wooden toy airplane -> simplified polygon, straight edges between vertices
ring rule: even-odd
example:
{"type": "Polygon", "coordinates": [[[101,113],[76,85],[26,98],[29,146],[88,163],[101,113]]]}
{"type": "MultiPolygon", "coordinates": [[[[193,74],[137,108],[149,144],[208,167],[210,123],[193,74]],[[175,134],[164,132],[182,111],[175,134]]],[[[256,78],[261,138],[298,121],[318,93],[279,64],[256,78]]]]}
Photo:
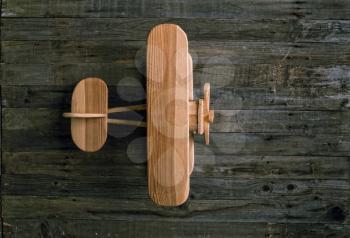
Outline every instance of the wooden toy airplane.
{"type": "Polygon", "coordinates": [[[108,90],[106,84],[99,78],[87,78],[79,82],[73,91],[71,113],[64,113],[64,117],[71,117],[71,132],[73,141],[81,150],[91,152],[99,150],[106,142],[108,124],[114,124],[147,127],[148,173],[148,188],[150,197],[156,204],[166,206],[179,206],[187,200],[189,193],[189,178],[193,170],[194,162],[194,134],[204,134],[205,143],[209,145],[209,124],[213,122],[214,116],[214,111],[209,109],[210,101],[210,87],[207,82],[204,86],[204,99],[193,100],[193,78],[192,59],[188,51],[188,42],[186,34],[179,26],[172,24],[162,24],[153,28],[148,36],[147,45],[147,105],[142,105],[108,108],[108,90]],[[113,113],[123,112],[132,110],[147,110],[147,122],[117,119],[109,119],[108,114],[113,113]]]}

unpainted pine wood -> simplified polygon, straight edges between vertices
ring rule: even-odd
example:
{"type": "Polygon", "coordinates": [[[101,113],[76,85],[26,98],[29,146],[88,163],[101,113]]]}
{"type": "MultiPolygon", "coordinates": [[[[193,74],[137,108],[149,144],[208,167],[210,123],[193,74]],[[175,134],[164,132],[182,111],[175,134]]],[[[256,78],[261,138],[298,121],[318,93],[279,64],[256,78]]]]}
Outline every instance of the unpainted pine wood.
{"type": "Polygon", "coordinates": [[[132,111],[140,111],[145,110],[147,109],[147,105],[145,104],[141,104],[139,105],[126,106],[118,107],[112,107],[108,109],[108,113],[118,113],[132,111]]]}
{"type": "Polygon", "coordinates": [[[70,118],[86,118],[84,119],[93,118],[103,118],[107,116],[106,114],[96,113],[77,113],[67,112],[69,113],[65,113],[64,112],[63,117],[70,118]]]}
{"type": "MultiPolygon", "coordinates": [[[[85,114],[83,113],[102,114],[107,115],[108,111],[108,90],[106,84],[101,79],[95,78],[88,78],[81,81],[76,85],[72,95],[71,112],[74,113],[85,114]]],[[[71,123],[71,132],[72,138],[76,146],[83,150],[83,151],[92,152],[99,150],[104,144],[107,138],[107,116],[100,118],[78,118],[74,117],[70,119],[71,123]]],[[[62,118],[62,120],[68,120],[63,118],[62,118]]]]}
{"type": "Polygon", "coordinates": [[[50,217],[64,219],[129,220],[155,221],[210,222],[261,222],[276,223],[280,222],[289,223],[313,223],[322,224],[326,223],[341,224],[348,224],[349,220],[346,214],[347,204],[347,200],[343,200],[342,198],[334,197],[327,201],[319,200],[313,195],[306,199],[302,197],[291,196],[286,198],[272,199],[234,200],[190,200],[186,205],[170,209],[159,206],[155,206],[153,202],[148,199],[126,199],[100,198],[72,196],[45,197],[41,196],[9,196],[7,195],[3,197],[3,217],[7,218],[38,219],[50,217]]]}
{"type": "Polygon", "coordinates": [[[55,18],[35,18],[3,18],[1,35],[3,40],[9,41],[18,40],[83,40],[87,39],[92,40],[136,40],[145,41],[148,32],[154,25],[164,23],[170,22],[178,25],[183,28],[190,40],[205,40],[209,41],[216,40],[251,41],[276,42],[329,42],[338,43],[350,41],[348,35],[350,28],[350,20],[286,20],[266,19],[262,20],[232,19],[204,19],[190,18],[186,19],[162,18],[55,18]]]}
{"type": "MultiPolygon", "coordinates": [[[[195,159],[194,150],[194,135],[192,129],[191,131],[191,126],[193,119],[193,115],[191,115],[191,111],[190,106],[188,110],[189,122],[189,174],[192,174],[194,166],[194,157],[195,159]]],[[[188,94],[189,104],[194,98],[193,83],[193,63],[192,58],[190,54],[188,54],[188,59],[187,57],[188,63],[188,76],[187,74],[188,80],[188,94]]]]}
{"type": "Polygon", "coordinates": [[[189,124],[190,132],[194,134],[199,132],[198,131],[199,123],[198,118],[202,118],[198,116],[199,114],[199,101],[203,99],[199,99],[197,100],[190,100],[189,105],[189,124]]]}
{"type": "MultiPolygon", "coordinates": [[[[232,178],[281,179],[315,179],[346,180],[350,175],[349,169],[350,157],[322,156],[266,156],[252,155],[248,156],[240,155],[231,155],[211,154],[206,153],[201,155],[196,154],[197,161],[192,176],[197,177],[227,177],[232,178]]],[[[72,176],[90,176],[93,169],[96,176],[129,176],[146,177],[147,164],[134,164],[125,152],[114,151],[106,153],[92,153],[86,154],[79,151],[69,151],[65,150],[59,151],[45,150],[47,151],[29,152],[3,152],[3,174],[22,175],[49,175],[61,177],[72,176]]],[[[148,152],[144,149],[138,148],[133,150],[135,154],[143,155],[148,152]]]]}
{"type": "Polygon", "coordinates": [[[182,204],[187,200],[189,192],[189,119],[188,106],[189,102],[188,89],[188,41],[186,35],[181,28],[176,25],[170,24],[162,24],[153,28],[149,34],[147,40],[147,123],[148,181],[149,195],[156,204],[167,206],[176,206],[182,204]]]}
{"type": "Polygon", "coordinates": [[[223,18],[246,19],[329,19],[349,19],[349,15],[350,3],[346,0],[329,1],[325,0],[297,1],[293,0],[280,1],[276,0],[266,1],[262,2],[258,0],[251,1],[239,0],[234,2],[227,0],[220,0],[213,2],[210,0],[203,0],[200,5],[196,0],[191,0],[183,2],[165,2],[160,0],[156,0],[146,3],[140,0],[133,1],[114,2],[91,0],[56,2],[43,2],[40,0],[33,0],[29,2],[25,0],[3,0],[2,5],[2,17],[105,17],[124,17],[128,18],[139,17],[149,17],[196,18],[223,18]]]}
{"type": "MultiPolygon", "coordinates": [[[[340,43],[334,44],[330,43],[308,42],[304,43],[282,42],[250,42],[226,40],[219,40],[211,41],[196,39],[191,41],[191,51],[196,53],[197,64],[207,64],[211,62],[216,62],[220,59],[221,65],[242,64],[257,64],[282,63],[287,65],[308,66],[343,65],[348,65],[349,61],[348,54],[350,47],[348,43],[340,43]]],[[[104,40],[96,41],[88,40],[66,41],[40,41],[36,40],[28,41],[2,41],[2,62],[7,63],[25,63],[39,64],[68,62],[73,63],[100,63],[123,62],[134,62],[136,54],[146,45],[145,41],[126,41],[104,40]]]]}
{"type": "Polygon", "coordinates": [[[116,221],[106,220],[102,221],[94,220],[71,220],[63,221],[57,218],[37,219],[19,219],[5,218],[4,223],[4,238],[17,237],[30,238],[34,237],[38,234],[45,237],[46,233],[55,236],[61,236],[63,232],[67,237],[76,237],[95,238],[96,236],[107,237],[119,236],[126,237],[162,238],[167,237],[171,238],[184,237],[188,238],[205,236],[213,238],[229,238],[252,237],[261,238],[270,237],[281,238],[286,236],[290,238],[315,238],[331,236],[338,238],[344,238],[350,231],[350,225],[299,223],[294,224],[288,223],[263,223],[245,222],[241,223],[227,222],[193,222],[171,221],[167,222],[153,221],[116,221]],[[79,228],[84,227],[84,229],[79,228]]]}
{"type": "MultiPolygon", "coordinates": [[[[213,123],[214,119],[214,110],[211,110],[210,105],[210,85],[209,83],[205,83],[203,89],[203,107],[202,105],[203,111],[202,117],[203,119],[203,127],[205,144],[209,144],[210,124],[213,123]]],[[[200,104],[198,105],[201,105],[201,101],[200,104]]]]}

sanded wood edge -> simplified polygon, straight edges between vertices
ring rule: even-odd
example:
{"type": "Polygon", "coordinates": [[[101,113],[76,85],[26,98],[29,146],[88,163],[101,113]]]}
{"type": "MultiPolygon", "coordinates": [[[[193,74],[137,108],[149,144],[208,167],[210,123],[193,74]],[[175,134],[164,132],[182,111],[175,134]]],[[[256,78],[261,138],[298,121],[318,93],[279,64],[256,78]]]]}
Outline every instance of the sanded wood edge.
{"type": "Polygon", "coordinates": [[[68,118],[102,118],[107,117],[107,114],[90,113],[63,113],[63,117],[68,118]]]}
{"type": "MultiPolygon", "coordinates": [[[[194,167],[194,131],[192,130],[193,126],[193,121],[196,123],[196,118],[193,120],[193,114],[192,116],[191,114],[191,108],[190,110],[191,104],[189,107],[189,129],[190,127],[189,136],[189,174],[192,174],[194,167]]],[[[188,54],[188,74],[187,72],[188,80],[188,96],[190,105],[194,97],[193,86],[193,63],[192,58],[190,54],[188,54]]]]}

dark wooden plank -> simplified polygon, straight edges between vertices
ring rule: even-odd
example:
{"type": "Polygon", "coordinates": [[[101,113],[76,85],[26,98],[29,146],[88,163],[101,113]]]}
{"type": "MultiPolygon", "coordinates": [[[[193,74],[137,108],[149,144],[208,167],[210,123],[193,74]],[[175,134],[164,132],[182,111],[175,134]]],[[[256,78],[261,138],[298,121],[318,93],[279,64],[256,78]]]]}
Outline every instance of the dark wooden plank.
{"type": "MultiPolygon", "coordinates": [[[[70,133],[70,126],[67,124],[64,128],[63,126],[61,130],[57,131],[50,130],[45,132],[45,136],[42,132],[37,132],[33,130],[27,130],[3,131],[3,151],[23,151],[30,152],[28,151],[36,152],[34,151],[53,150],[78,150],[78,148],[73,144],[70,133]]],[[[129,133],[128,131],[122,134],[124,136],[109,136],[105,145],[102,149],[100,153],[109,153],[112,151],[115,153],[125,153],[128,145],[130,142],[138,138],[146,136],[146,132],[145,128],[141,128],[133,130],[129,133]]]]}
{"type": "MultiPolygon", "coordinates": [[[[259,65],[198,65],[194,73],[196,92],[196,97],[201,96],[201,85],[205,82],[210,82],[213,87],[212,93],[213,105],[216,109],[261,109],[316,110],[336,110],[348,108],[349,88],[349,81],[347,76],[350,70],[348,66],[308,67],[297,67],[278,65],[261,64],[259,65]]],[[[8,107],[65,107],[69,104],[73,86],[46,87],[38,85],[72,85],[76,83],[82,78],[91,75],[96,75],[102,78],[109,84],[110,97],[110,105],[117,105],[121,103],[128,104],[132,101],[139,101],[145,98],[145,91],[143,85],[145,81],[144,76],[132,65],[127,66],[119,64],[66,64],[48,65],[2,64],[3,74],[3,83],[11,85],[37,85],[39,86],[16,87],[3,86],[3,106],[8,107]]]]}
{"type": "MultiPolygon", "coordinates": [[[[347,89],[349,82],[347,76],[349,70],[349,66],[304,67],[293,67],[280,64],[260,64],[244,65],[228,64],[225,59],[221,62],[210,62],[205,65],[196,65],[194,73],[196,86],[203,84],[205,80],[211,82],[212,86],[217,87],[232,86],[237,87],[270,88],[276,91],[286,86],[299,96],[298,92],[311,86],[313,91],[306,91],[315,95],[322,87],[324,92],[331,92],[338,90],[337,92],[341,92],[347,89]]],[[[66,64],[0,64],[2,72],[3,80],[3,85],[70,85],[75,84],[84,77],[91,75],[98,75],[106,81],[110,85],[118,85],[122,80],[123,86],[139,86],[141,82],[145,81],[143,76],[144,70],[137,70],[133,64],[115,63],[107,63],[103,64],[93,63],[66,64]]]]}
{"type": "Polygon", "coordinates": [[[82,220],[70,220],[66,222],[55,219],[30,220],[22,219],[5,219],[7,231],[4,237],[17,237],[30,238],[48,235],[57,236],[63,235],[75,237],[83,237],[87,238],[94,237],[111,237],[115,236],[126,237],[133,237],[141,236],[146,238],[181,237],[187,238],[192,237],[218,237],[222,238],[249,237],[261,237],[272,236],[277,238],[281,238],[287,236],[291,238],[302,238],[307,237],[309,238],[327,236],[331,236],[336,238],[345,237],[350,227],[346,225],[320,224],[283,224],[261,223],[241,223],[219,222],[163,222],[121,221],[104,221],[82,220]],[[77,233],[80,227],[87,228],[77,233]]]}
{"type": "Polygon", "coordinates": [[[349,42],[350,21],[338,20],[269,20],[201,19],[193,18],[185,19],[163,18],[81,18],[74,19],[70,18],[39,18],[4,18],[2,21],[2,29],[1,33],[2,39],[7,41],[16,40],[111,40],[119,41],[122,40],[138,40],[142,41],[146,39],[148,33],[155,25],[170,22],[179,25],[187,34],[189,40],[220,40],[249,41],[288,42],[349,42]]]}
{"type": "MultiPolygon", "coordinates": [[[[211,138],[212,144],[208,146],[210,151],[211,149],[214,154],[230,154],[259,155],[294,155],[315,156],[319,155],[336,156],[348,156],[350,151],[349,136],[345,135],[320,134],[312,135],[290,135],[261,133],[257,134],[235,133],[211,133],[211,138]]],[[[200,154],[204,154],[205,150],[203,147],[199,148],[197,146],[196,153],[200,154]]],[[[197,142],[202,140],[196,139],[197,142]]]]}
{"type": "MultiPolygon", "coordinates": [[[[256,133],[274,133],[297,134],[350,134],[350,111],[314,111],[260,110],[215,110],[215,122],[211,128],[211,132],[233,132],[256,133]]],[[[4,108],[2,112],[3,114],[3,129],[8,130],[36,130],[44,133],[50,130],[59,130],[68,126],[71,121],[62,118],[63,109],[43,108],[4,108]]],[[[212,105],[215,109],[216,104],[212,105]]]]}
{"type": "MultiPolygon", "coordinates": [[[[337,84],[330,81],[328,86],[317,88],[310,87],[302,88],[301,87],[286,89],[282,84],[274,91],[266,86],[268,88],[230,87],[216,88],[212,87],[211,95],[212,105],[216,110],[295,110],[306,111],[310,110],[315,111],[346,111],[350,109],[348,89],[337,89],[337,84]]],[[[70,110],[70,103],[73,86],[39,86],[2,86],[2,93],[3,95],[2,104],[4,108],[55,108],[63,110],[70,110]]],[[[145,102],[145,89],[141,86],[136,87],[120,86],[109,86],[109,105],[114,106],[122,105],[141,104],[145,102]]],[[[195,90],[195,98],[202,97],[202,90],[199,85],[195,90]]]]}
{"type": "Polygon", "coordinates": [[[333,1],[321,0],[299,1],[290,0],[282,1],[275,0],[261,1],[256,0],[250,1],[238,0],[234,2],[227,0],[221,0],[213,2],[209,0],[202,0],[200,4],[195,0],[170,2],[158,0],[141,1],[141,0],[131,1],[120,1],[116,2],[91,0],[71,1],[73,0],[62,2],[58,1],[24,0],[3,0],[2,13],[2,17],[157,17],[208,18],[263,19],[304,19],[349,19],[349,12],[350,6],[348,0],[339,0],[333,1]]]}
{"type": "MultiPolygon", "coordinates": [[[[259,155],[263,156],[268,155],[309,156],[348,156],[350,151],[349,140],[349,135],[327,134],[301,135],[292,135],[277,133],[211,133],[211,139],[212,143],[206,147],[196,147],[195,151],[196,155],[208,154],[208,150],[215,154],[222,155],[259,155]]],[[[21,152],[51,150],[77,150],[71,140],[69,127],[68,125],[59,130],[52,130],[44,132],[35,130],[3,130],[3,150],[7,152],[21,152]]],[[[144,128],[140,128],[131,133],[127,134],[125,137],[109,136],[106,143],[100,152],[109,153],[125,153],[129,143],[137,138],[146,136],[146,132],[144,128]]],[[[203,138],[196,136],[194,140],[198,143],[203,143],[203,138]]]]}
{"type": "MultiPolygon", "coordinates": [[[[272,178],[270,179],[256,179],[250,178],[244,179],[228,177],[223,178],[191,177],[191,185],[190,198],[196,200],[251,200],[263,202],[266,199],[279,199],[282,197],[287,200],[296,198],[300,199],[309,200],[320,200],[324,202],[338,201],[344,203],[349,202],[350,190],[350,186],[349,181],[340,179],[334,180],[324,180],[316,178],[309,180],[272,178]]],[[[12,175],[4,174],[2,180],[2,191],[3,195],[14,195],[19,196],[30,195],[46,197],[47,196],[66,196],[106,198],[121,199],[149,199],[147,188],[147,177],[115,176],[97,176],[93,175],[87,176],[69,176],[33,175],[29,174],[23,175],[12,175]]]]}
{"type": "MultiPolygon", "coordinates": [[[[267,42],[240,42],[229,40],[201,41],[197,40],[188,42],[191,52],[197,55],[197,63],[202,64],[206,64],[220,60],[222,65],[241,64],[278,63],[282,64],[304,66],[335,65],[349,64],[350,46],[346,43],[299,43],[277,42],[273,43],[267,42]]],[[[50,63],[61,63],[65,62],[74,63],[100,63],[123,62],[133,62],[136,54],[145,47],[145,41],[119,41],[109,40],[93,41],[85,40],[83,41],[2,41],[2,62],[7,63],[33,63],[37,64],[50,63]]]]}
{"type": "Polygon", "coordinates": [[[350,116],[350,112],[307,111],[299,111],[291,112],[293,111],[263,110],[219,110],[215,112],[216,121],[211,127],[211,132],[237,132],[260,133],[275,133],[298,134],[311,134],[326,133],[346,134],[350,133],[350,123],[348,119],[350,116]]]}
{"type": "Polygon", "coordinates": [[[136,68],[133,60],[125,62],[93,63],[69,63],[47,64],[3,64],[5,63],[0,64],[2,75],[2,85],[61,85],[74,85],[84,78],[93,76],[97,76],[107,82],[108,86],[119,84],[122,80],[123,86],[139,86],[139,84],[135,84],[135,82],[145,82],[144,72],[145,72],[143,68],[139,70],[136,68]]]}
{"type": "Polygon", "coordinates": [[[283,85],[280,89],[264,89],[254,88],[250,89],[242,88],[231,88],[227,87],[215,89],[211,91],[211,103],[215,106],[214,109],[225,110],[233,109],[238,110],[250,109],[257,110],[299,110],[304,111],[309,110],[313,111],[318,110],[348,110],[350,105],[348,93],[340,92],[336,93],[336,92],[328,94],[327,91],[319,90],[307,87],[302,89],[300,88],[282,89],[283,85]]]}
{"type": "Polygon", "coordinates": [[[192,238],[196,237],[227,238],[253,237],[258,238],[272,237],[277,238],[289,237],[290,238],[315,238],[324,237],[345,238],[350,231],[350,225],[328,224],[303,224],[298,223],[294,224],[272,223],[248,223],[244,222],[240,223],[226,222],[208,222],[158,221],[154,222],[150,221],[112,221],[104,220],[100,221],[96,220],[68,220],[64,221],[57,219],[10,219],[5,218],[4,223],[4,238],[11,238],[19,237],[23,238],[44,237],[61,237],[61,236],[82,238],[111,237],[120,237],[131,238],[135,237],[152,238],[162,238],[166,237],[173,238],[192,238]]]}
{"type": "Polygon", "coordinates": [[[256,222],[321,223],[329,223],[348,224],[349,220],[347,215],[348,207],[348,200],[343,200],[342,198],[334,197],[328,200],[323,200],[317,199],[314,194],[309,198],[295,196],[281,197],[277,199],[262,199],[234,200],[197,200],[191,199],[182,206],[169,208],[165,207],[156,206],[148,199],[125,199],[102,198],[80,197],[55,197],[23,196],[13,196],[5,195],[3,198],[3,216],[9,218],[36,219],[50,218],[55,219],[95,219],[124,220],[133,221],[137,220],[150,221],[173,221],[220,222],[256,222]]]}
{"type": "MultiPolygon", "coordinates": [[[[216,155],[207,149],[206,154],[199,155],[195,154],[195,164],[193,177],[218,177],[241,178],[272,178],[291,179],[295,178],[302,179],[345,179],[349,178],[350,173],[349,169],[350,157],[304,156],[254,156],[216,155]]],[[[5,152],[3,158],[3,173],[12,175],[17,174],[48,175],[52,175],[60,177],[71,176],[90,176],[92,172],[97,176],[146,176],[146,164],[139,157],[143,158],[146,153],[146,144],[138,146],[132,150],[133,154],[125,153],[85,153],[77,151],[52,151],[30,152],[5,152]],[[135,161],[135,156],[140,159],[135,161]],[[136,152],[136,148],[139,148],[139,152],[136,152]]],[[[195,147],[206,147],[197,143],[195,147]]]]}
{"type": "Polygon", "coordinates": [[[60,41],[2,41],[2,62],[9,63],[55,63],[63,63],[61,62],[77,63],[81,61],[91,63],[95,62],[102,63],[121,62],[134,60],[133,59],[136,53],[145,43],[140,41],[60,41]],[[26,59],[19,59],[25,55],[26,55],[26,59]]]}
{"type": "MultiPolygon", "coordinates": [[[[228,87],[243,88],[241,87],[271,89],[277,92],[283,89],[289,89],[297,96],[301,96],[302,91],[314,95],[319,92],[323,92],[323,95],[334,93],[348,92],[350,82],[348,76],[350,70],[350,66],[346,65],[306,66],[291,66],[283,63],[269,64],[235,64],[226,58],[221,58],[217,57],[205,64],[195,64],[194,75],[194,83],[195,87],[199,87],[208,81],[216,88],[228,87]]],[[[106,81],[109,86],[115,85],[122,86],[140,86],[140,84],[145,84],[145,67],[144,69],[145,58],[135,56],[135,61],[102,63],[72,63],[38,64],[14,64],[4,63],[0,64],[2,72],[2,85],[55,85],[60,86],[67,85],[71,86],[79,82],[82,78],[94,75],[98,76],[106,81]],[[139,66],[135,68],[135,62],[139,66]]]]}

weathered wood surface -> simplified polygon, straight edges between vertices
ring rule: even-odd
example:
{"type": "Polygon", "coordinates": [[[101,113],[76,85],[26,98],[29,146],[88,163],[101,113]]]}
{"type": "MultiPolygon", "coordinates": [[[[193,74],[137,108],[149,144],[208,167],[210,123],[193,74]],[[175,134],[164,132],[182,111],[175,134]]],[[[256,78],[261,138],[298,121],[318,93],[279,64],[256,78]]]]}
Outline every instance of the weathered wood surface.
{"type": "MultiPolygon", "coordinates": [[[[347,237],[350,232],[349,222],[350,202],[350,119],[349,114],[350,102],[350,2],[346,0],[327,1],[323,0],[294,1],[290,0],[238,1],[165,1],[106,1],[84,0],[76,1],[2,0],[0,77],[1,91],[1,172],[3,237],[245,237],[347,237]],[[145,103],[145,50],[147,33],[154,25],[166,22],[177,23],[186,31],[194,64],[194,81],[195,97],[202,96],[201,88],[205,82],[210,82],[212,89],[211,105],[217,112],[211,135],[211,146],[203,146],[201,137],[196,138],[194,171],[192,176],[190,200],[181,207],[168,209],[156,207],[147,197],[146,164],[142,157],[145,153],[145,128],[127,132],[125,137],[110,135],[104,148],[97,153],[89,154],[78,151],[70,139],[69,122],[60,117],[62,112],[69,110],[71,94],[75,84],[84,77],[95,76],[104,79],[109,86],[109,104],[114,106],[145,103]],[[134,157],[141,159],[135,164],[134,157]]],[[[142,112],[139,117],[146,118],[142,112]]]]}
{"type": "Polygon", "coordinates": [[[319,199],[314,197],[309,199],[296,196],[275,198],[237,199],[228,200],[224,199],[216,200],[199,200],[197,199],[189,200],[185,205],[171,209],[155,206],[153,202],[148,199],[117,199],[105,197],[53,196],[18,196],[14,195],[10,196],[4,195],[2,200],[4,209],[3,216],[10,218],[20,217],[26,219],[38,219],[46,217],[65,219],[96,219],[119,220],[172,221],[176,220],[189,221],[204,221],[239,222],[243,221],[250,222],[285,222],[296,223],[300,222],[311,223],[336,223],[348,224],[346,209],[347,204],[339,197],[331,198],[332,203],[326,203],[323,199],[319,199]]]}
{"type": "MultiPolygon", "coordinates": [[[[230,200],[234,201],[243,200],[249,200],[253,198],[257,200],[272,199],[280,200],[281,203],[287,203],[293,200],[300,199],[300,204],[308,204],[315,200],[321,200],[326,207],[335,204],[346,208],[347,199],[350,194],[349,189],[350,185],[348,181],[339,179],[331,180],[317,179],[315,175],[315,180],[302,180],[280,179],[277,181],[273,179],[241,179],[228,177],[224,178],[208,178],[200,176],[194,176],[191,180],[191,202],[195,202],[198,200],[230,200]],[[303,197],[302,201],[299,196],[303,197]]],[[[3,180],[3,195],[9,195],[62,196],[92,197],[118,199],[143,199],[148,200],[146,177],[129,177],[125,176],[121,177],[111,176],[82,176],[66,177],[46,175],[9,175],[5,174],[3,180]]],[[[262,210],[269,209],[261,207],[262,210]]],[[[323,210],[318,212],[323,213],[323,210]]]]}
{"type": "MultiPolygon", "coordinates": [[[[208,150],[215,154],[238,155],[259,155],[266,156],[270,155],[313,156],[348,156],[350,151],[349,144],[350,140],[348,135],[328,134],[304,135],[291,135],[280,133],[212,133],[210,138],[213,143],[205,147],[197,147],[194,152],[198,155],[202,155],[206,154],[208,150]],[[235,145],[228,148],[227,145],[235,145]]],[[[44,134],[36,130],[23,130],[11,131],[3,130],[3,147],[4,151],[15,152],[37,151],[48,150],[72,150],[76,148],[71,141],[69,131],[48,131],[44,134]],[[30,135],[30,141],[26,138],[30,135]]],[[[146,133],[141,129],[135,131],[132,135],[122,138],[109,137],[108,142],[102,150],[107,153],[120,152],[127,149],[128,143],[139,137],[145,137],[146,133]]],[[[203,143],[203,138],[195,137],[195,142],[199,143],[203,143]]]]}
{"type": "MultiPolygon", "coordinates": [[[[331,134],[350,134],[350,122],[348,119],[350,116],[350,111],[300,111],[278,110],[215,110],[216,123],[211,126],[211,132],[233,132],[256,133],[281,133],[299,135],[309,135],[318,133],[331,134]]],[[[69,120],[62,120],[62,110],[51,108],[3,108],[3,129],[8,133],[19,130],[36,130],[44,135],[53,131],[64,130],[69,124],[69,120]],[[41,119],[46,117],[46,121],[41,119]]]]}
{"type": "MultiPolygon", "coordinates": [[[[213,89],[213,95],[219,89],[235,92],[239,92],[243,87],[245,91],[261,91],[267,93],[271,91],[277,96],[285,94],[297,97],[306,96],[313,98],[317,96],[347,96],[349,91],[349,82],[347,75],[350,67],[342,65],[340,66],[289,66],[282,64],[226,65],[220,65],[220,61],[215,64],[196,65],[195,71],[195,81],[194,83],[198,91],[200,85],[204,84],[205,80],[211,81],[213,89]]],[[[74,79],[91,74],[102,75],[104,79],[110,86],[115,85],[122,87],[135,87],[131,89],[126,89],[128,93],[139,94],[133,90],[140,90],[141,86],[144,82],[143,71],[141,72],[132,67],[132,61],[127,64],[119,63],[109,63],[103,64],[96,63],[58,64],[1,64],[0,66],[2,71],[3,85],[14,86],[23,86],[46,85],[55,86],[60,90],[59,86],[75,85],[80,80],[74,79]],[[114,75],[120,75],[117,79],[114,75]]],[[[47,91],[48,97],[52,94],[57,91],[52,87],[53,92],[47,91]]],[[[116,97],[116,95],[111,94],[110,97],[116,97]]],[[[73,89],[69,88],[67,93],[73,89]]]]}
{"type": "Polygon", "coordinates": [[[147,37],[149,30],[156,25],[162,23],[174,23],[179,25],[186,33],[191,40],[199,39],[204,40],[222,40],[247,41],[267,41],[271,39],[274,41],[307,42],[349,42],[350,40],[347,35],[350,30],[350,20],[278,20],[274,19],[261,21],[260,20],[234,19],[203,19],[191,18],[187,19],[159,18],[81,18],[74,19],[70,18],[3,18],[1,35],[3,40],[87,40],[135,40],[144,41],[147,37]]]}
{"type": "Polygon", "coordinates": [[[200,4],[195,0],[168,2],[170,1],[155,0],[141,1],[143,0],[129,1],[111,1],[87,0],[75,1],[71,0],[63,2],[59,1],[23,0],[2,0],[2,16],[5,17],[107,17],[155,17],[208,18],[263,19],[267,18],[278,19],[337,19],[349,19],[350,3],[346,0],[326,1],[328,0],[316,0],[304,1],[286,0],[282,1],[276,0],[266,0],[262,1],[256,0],[251,1],[239,0],[233,2],[229,0],[221,0],[213,2],[210,0],[202,0],[200,4]]]}
{"type": "MultiPolygon", "coordinates": [[[[344,111],[349,110],[349,95],[336,83],[329,82],[330,86],[327,92],[327,85],[318,89],[311,86],[294,88],[288,89],[281,85],[274,91],[275,87],[270,88],[267,84],[265,88],[258,88],[226,87],[213,89],[211,101],[215,109],[222,110],[283,110],[324,111],[344,111]]],[[[24,86],[2,86],[2,92],[3,98],[2,103],[4,107],[19,108],[56,108],[69,109],[69,100],[73,87],[63,86],[24,86]]],[[[117,87],[109,87],[109,97],[110,105],[124,105],[130,103],[127,99],[134,99],[133,104],[144,103],[145,91],[144,87],[129,87],[119,86],[117,87]],[[122,97],[116,93],[123,92],[122,97]]],[[[195,91],[195,97],[201,96],[201,91],[198,87],[195,91]]]]}
{"type": "MultiPolygon", "coordinates": [[[[223,65],[241,64],[282,63],[289,65],[307,66],[318,65],[347,64],[349,60],[349,55],[350,47],[348,43],[304,43],[276,42],[267,44],[266,42],[240,42],[229,40],[202,41],[196,40],[191,40],[190,45],[191,49],[190,53],[194,52],[197,56],[196,63],[201,64],[214,64],[219,61],[223,65]]],[[[2,41],[2,62],[7,63],[22,63],[26,64],[31,63],[37,64],[56,63],[67,61],[71,63],[109,63],[113,62],[120,63],[130,62],[133,63],[135,56],[145,45],[145,41],[135,41],[101,40],[96,41],[90,40],[72,41],[68,40],[58,41],[51,40],[45,41],[27,40],[29,41],[2,41]]]]}
{"type": "MultiPolygon", "coordinates": [[[[275,179],[286,179],[291,178],[319,180],[320,179],[348,179],[350,172],[348,169],[349,165],[349,161],[348,157],[322,156],[268,156],[218,155],[212,154],[209,149],[205,155],[196,155],[196,165],[193,176],[198,177],[202,176],[209,177],[251,178],[264,179],[268,178],[275,179]]],[[[94,175],[99,176],[112,176],[116,175],[125,176],[146,176],[146,164],[134,164],[128,157],[127,153],[105,153],[87,154],[76,151],[50,151],[46,152],[40,151],[38,152],[5,152],[3,155],[4,164],[3,169],[4,174],[37,175],[49,175],[61,177],[72,176],[86,176],[91,175],[91,170],[95,170],[94,175]]],[[[135,153],[140,155],[145,152],[145,149],[135,153]]]]}
{"type": "Polygon", "coordinates": [[[4,222],[4,237],[16,237],[21,236],[21,238],[44,237],[82,237],[86,238],[105,237],[142,237],[146,238],[185,237],[183,238],[196,237],[226,238],[245,237],[250,237],[263,238],[268,237],[281,238],[285,237],[294,238],[344,237],[346,237],[350,231],[350,225],[322,224],[310,224],[300,223],[296,224],[290,223],[286,224],[266,223],[254,223],[254,225],[245,222],[241,223],[219,222],[193,222],[173,221],[138,221],[84,220],[66,220],[50,218],[48,219],[7,219],[4,222]]]}

